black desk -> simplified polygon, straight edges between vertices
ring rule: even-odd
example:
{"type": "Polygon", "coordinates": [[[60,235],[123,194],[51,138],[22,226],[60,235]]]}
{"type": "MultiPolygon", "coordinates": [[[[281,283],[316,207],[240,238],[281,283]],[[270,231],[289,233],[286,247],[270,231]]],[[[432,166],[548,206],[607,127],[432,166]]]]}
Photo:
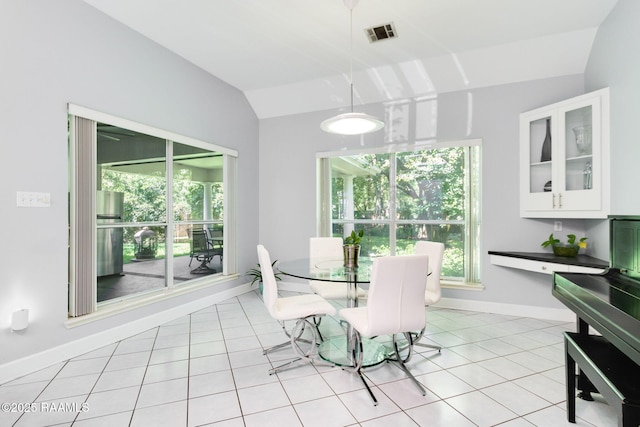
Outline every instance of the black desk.
{"type": "Polygon", "coordinates": [[[569,265],[594,268],[605,269],[609,267],[609,262],[583,254],[579,254],[574,257],[564,257],[555,255],[551,252],[547,253],[541,252],[521,252],[499,251],[488,251],[489,255],[495,255],[516,258],[542,262],[547,262],[557,264],[569,265]]]}

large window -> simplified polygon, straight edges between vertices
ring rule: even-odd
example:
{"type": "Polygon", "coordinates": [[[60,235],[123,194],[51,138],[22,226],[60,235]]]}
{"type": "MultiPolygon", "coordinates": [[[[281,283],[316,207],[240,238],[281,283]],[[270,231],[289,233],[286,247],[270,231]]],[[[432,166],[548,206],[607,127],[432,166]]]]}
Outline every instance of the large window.
{"type": "Polygon", "coordinates": [[[479,283],[479,238],[480,140],[471,140],[458,143],[436,144],[428,148],[415,147],[410,150],[393,152],[386,151],[353,154],[331,153],[319,155],[319,207],[319,234],[342,237],[354,230],[365,229],[361,253],[372,256],[412,253],[416,241],[427,240],[442,242],[445,246],[442,274],[445,281],[460,283],[479,283]]]}
{"type": "Polygon", "coordinates": [[[233,189],[236,153],[231,150],[82,108],[69,105],[70,143],[70,315],[75,316],[91,313],[101,305],[194,283],[210,282],[235,272],[235,259],[230,230],[234,227],[232,211],[233,189]]]}

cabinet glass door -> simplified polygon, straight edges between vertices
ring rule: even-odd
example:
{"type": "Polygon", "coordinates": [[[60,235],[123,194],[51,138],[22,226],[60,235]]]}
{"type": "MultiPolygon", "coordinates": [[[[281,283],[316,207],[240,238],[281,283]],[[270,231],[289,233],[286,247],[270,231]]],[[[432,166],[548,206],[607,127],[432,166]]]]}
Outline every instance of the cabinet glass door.
{"type": "Polygon", "coordinates": [[[593,187],[594,160],[593,155],[593,108],[591,104],[584,107],[564,112],[565,124],[565,155],[564,159],[565,167],[565,191],[591,190],[593,187]]]}
{"type": "Polygon", "coordinates": [[[539,193],[550,192],[552,188],[552,164],[553,160],[552,147],[553,141],[552,134],[552,130],[555,125],[551,116],[547,116],[529,121],[529,193],[539,193]]]}

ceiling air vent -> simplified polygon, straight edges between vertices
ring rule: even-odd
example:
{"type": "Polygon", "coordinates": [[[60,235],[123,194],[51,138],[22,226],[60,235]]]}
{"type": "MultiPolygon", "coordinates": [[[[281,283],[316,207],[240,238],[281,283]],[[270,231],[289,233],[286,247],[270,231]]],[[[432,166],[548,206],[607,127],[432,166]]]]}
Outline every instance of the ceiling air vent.
{"type": "Polygon", "coordinates": [[[374,42],[386,39],[395,38],[397,37],[395,28],[393,23],[388,23],[376,27],[372,27],[365,29],[365,31],[368,37],[370,42],[374,42]]]}

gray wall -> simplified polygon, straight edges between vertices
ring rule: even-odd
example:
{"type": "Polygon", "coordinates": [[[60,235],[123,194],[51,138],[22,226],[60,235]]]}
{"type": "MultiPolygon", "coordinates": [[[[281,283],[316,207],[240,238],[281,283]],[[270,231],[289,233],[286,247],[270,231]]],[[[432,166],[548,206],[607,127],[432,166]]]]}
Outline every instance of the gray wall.
{"type": "Polygon", "coordinates": [[[212,290],[203,290],[78,327],[66,330],[64,323],[67,318],[67,220],[68,216],[67,103],[72,103],[238,150],[239,187],[238,204],[239,269],[244,272],[254,261],[257,230],[257,163],[258,120],[241,92],[206,73],[79,0],[41,0],[15,1],[1,0],[0,5],[0,56],[2,60],[0,87],[0,138],[3,148],[3,166],[0,172],[0,193],[3,246],[0,273],[0,364],[60,345],[206,296],[212,290]],[[47,192],[51,194],[51,208],[16,208],[16,191],[47,192]],[[31,324],[25,334],[12,334],[9,330],[10,313],[18,307],[30,308],[31,324]]]}
{"type": "Polygon", "coordinates": [[[640,114],[640,56],[638,52],[640,45],[640,26],[638,22],[640,15],[640,2],[633,0],[620,0],[599,29],[592,50],[585,74],[585,85],[588,90],[609,86],[611,99],[611,152],[613,168],[611,177],[612,187],[612,213],[617,214],[640,215],[640,199],[637,195],[639,174],[640,152],[638,121],[640,114]]]}
{"type": "MultiPolygon", "coordinates": [[[[585,73],[585,89],[588,91],[610,86],[611,134],[611,213],[615,215],[640,215],[640,199],[637,195],[638,181],[640,177],[638,170],[638,164],[640,160],[640,146],[638,139],[637,121],[640,114],[640,57],[636,52],[640,43],[640,27],[638,21],[640,14],[640,2],[633,0],[620,0],[600,27],[596,36],[585,73]]],[[[607,221],[587,221],[586,232],[598,242],[608,241],[609,226],[607,221]]],[[[609,259],[608,245],[600,244],[595,250],[595,255],[603,259],[609,259]]]]}

